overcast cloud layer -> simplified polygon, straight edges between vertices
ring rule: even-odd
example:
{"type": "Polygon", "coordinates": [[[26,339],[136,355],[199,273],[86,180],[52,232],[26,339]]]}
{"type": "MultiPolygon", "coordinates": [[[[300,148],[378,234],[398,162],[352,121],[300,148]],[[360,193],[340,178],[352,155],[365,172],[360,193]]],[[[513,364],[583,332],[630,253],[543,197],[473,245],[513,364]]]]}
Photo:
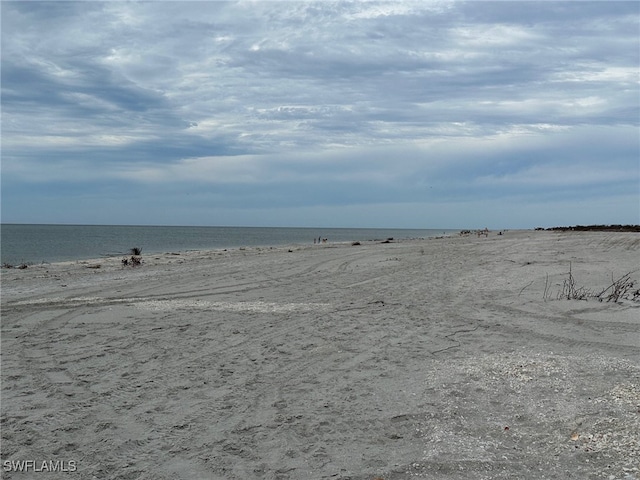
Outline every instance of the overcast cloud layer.
{"type": "Polygon", "coordinates": [[[640,223],[639,66],[639,2],[460,2],[456,1],[338,2],[12,2],[2,1],[2,222],[55,223],[470,228],[508,228],[597,223],[640,223]]]}

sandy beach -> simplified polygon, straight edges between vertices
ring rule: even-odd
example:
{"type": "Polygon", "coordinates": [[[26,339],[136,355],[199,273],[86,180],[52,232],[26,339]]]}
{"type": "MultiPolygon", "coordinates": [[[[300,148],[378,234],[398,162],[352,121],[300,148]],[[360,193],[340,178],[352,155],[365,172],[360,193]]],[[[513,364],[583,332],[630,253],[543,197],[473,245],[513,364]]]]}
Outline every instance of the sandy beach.
{"type": "Polygon", "coordinates": [[[3,479],[375,479],[640,479],[640,302],[628,295],[617,302],[557,298],[570,271],[576,286],[597,293],[628,272],[640,288],[640,233],[509,231],[480,237],[472,235],[381,243],[332,244],[144,255],[142,267],[123,266],[119,258],[2,269],[2,337],[1,458],[3,479]]]}

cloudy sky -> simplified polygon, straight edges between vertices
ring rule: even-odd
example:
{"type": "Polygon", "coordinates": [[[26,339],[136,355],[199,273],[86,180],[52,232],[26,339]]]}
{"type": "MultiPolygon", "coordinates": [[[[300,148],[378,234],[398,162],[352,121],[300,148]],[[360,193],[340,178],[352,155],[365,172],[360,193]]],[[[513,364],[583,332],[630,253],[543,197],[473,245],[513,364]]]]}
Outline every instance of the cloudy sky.
{"type": "Polygon", "coordinates": [[[507,2],[463,1],[267,1],[123,2],[1,1],[2,66],[2,221],[6,223],[44,223],[447,228],[512,228],[599,223],[640,223],[640,114],[639,61],[640,3],[635,1],[507,2]]]}

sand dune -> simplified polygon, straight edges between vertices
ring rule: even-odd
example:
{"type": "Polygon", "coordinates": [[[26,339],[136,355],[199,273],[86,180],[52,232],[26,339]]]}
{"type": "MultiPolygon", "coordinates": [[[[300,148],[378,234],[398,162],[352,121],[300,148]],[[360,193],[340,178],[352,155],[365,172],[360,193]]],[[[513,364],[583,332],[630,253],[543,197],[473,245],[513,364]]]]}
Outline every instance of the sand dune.
{"type": "Polygon", "coordinates": [[[577,284],[597,292],[628,271],[640,282],[640,237],[637,233],[519,231],[479,238],[470,236],[383,243],[365,242],[358,246],[330,244],[145,256],[142,267],[123,267],[118,259],[33,266],[25,270],[2,270],[2,478],[163,479],[514,479],[640,479],[640,303],[629,298],[616,302],[556,299],[570,268],[577,284]],[[58,461],[73,472],[14,472],[20,461],[58,461]]]}

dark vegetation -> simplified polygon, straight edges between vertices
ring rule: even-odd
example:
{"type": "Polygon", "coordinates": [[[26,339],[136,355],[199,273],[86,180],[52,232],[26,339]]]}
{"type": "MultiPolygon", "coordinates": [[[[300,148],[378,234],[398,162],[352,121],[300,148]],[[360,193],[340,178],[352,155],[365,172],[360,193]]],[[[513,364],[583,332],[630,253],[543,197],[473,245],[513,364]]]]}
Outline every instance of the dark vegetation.
{"type": "MultiPolygon", "coordinates": [[[[564,281],[557,294],[557,299],[576,300],[587,300],[591,298],[596,299],[601,302],[617,302],[621,300],[628,300],[636,302],[640,302],[640,288],[637,288],[637,282],[631,279],[632,272],[627,273],[618,278],[614,278],[612,274],[611,282],[607,287],[599,291],[577,285],[570,262],[568,276],[564,281]]],[[[549,279],[547,275],[543,297],[546,300],[550,298],[550,290],[549,279]]]]}
{"type": "Polygon", "coordinates": [[[539,227],[535,230],[560,231],[592,231],[615,232],[640,232],[640,225],[622,225],[616,224],[614,225],[589,225],[585,226],[581,225],[571,226],[563,226],[547,228],[546,229],[539,227]]]}
{"type": "Polygon", "coordinates": [[[142,248],[138,247],[134,247],[130,250],[131,256],[130,258],[124,258],[122,261],[123,266],[130,266],[134,267],[142,265],[142,257],[141,259],[142,248]]]}

